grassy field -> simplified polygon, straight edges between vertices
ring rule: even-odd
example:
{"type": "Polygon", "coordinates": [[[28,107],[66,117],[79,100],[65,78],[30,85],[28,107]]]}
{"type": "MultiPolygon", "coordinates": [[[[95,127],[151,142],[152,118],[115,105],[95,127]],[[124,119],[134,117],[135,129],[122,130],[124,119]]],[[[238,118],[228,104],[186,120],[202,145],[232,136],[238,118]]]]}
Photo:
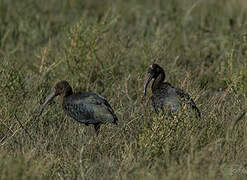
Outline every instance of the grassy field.
{"type": "MultiPolygon", "coordinates": [[[[48,1],[36,0],[0,0],[0,146],[0,179],[138,179],[239,179],[247,177],[247,120],[246,116],[247,76],[247,0],[135,0],[131,1],[109,0],[52,0],[48,1]],[[37,116],[41,105],[55,84],[61,80],[67,80],[76,92],[82,90],[98,93],[107,98],[119,118],[118,126],[107,124],[102,126],[100,135],[96,137],[92,126],[88,127],[73,120],[62,111],[60,98],[56,98],[46,109],[41,117],[37,116]],[[202,121],[182,116],[179,120],[155,115],[147,97],[142,98],[147,67],[154,62],[160,64],[166,71],[167,81],[187,91],[194,99],[202,114],[202,121]]],[[[149,87],[147,96],[152,95],[149,87]]]]}

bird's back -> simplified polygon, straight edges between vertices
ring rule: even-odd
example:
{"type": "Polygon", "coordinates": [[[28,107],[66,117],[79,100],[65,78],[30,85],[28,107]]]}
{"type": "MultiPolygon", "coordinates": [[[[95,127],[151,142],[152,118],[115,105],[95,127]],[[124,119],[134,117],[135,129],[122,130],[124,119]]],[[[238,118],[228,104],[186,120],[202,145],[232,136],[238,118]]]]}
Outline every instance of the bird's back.
{"type": "Polygon", "coordinates": [[[173,87],[170,83],[166,82],[164,83],[163,83],[153,92],[153,96],[151,98],[153,107],[154,107],[156,113],[157,113],[161,110],[162,110],[164,114],[164,107],[168,107],[168,113],[172,113],[176,112],[179,108],[180,107],[185,105],[186,104],[187,104],[193,108],[196,112],[198,117],[199,116],[200,118],[200,112],[198,108],[196,106],[192,98],[186,93],[182,90],[178,88],[173,87]]]}
{"type": "Polygon", "coordinates": [[[113,110],[105,98],[97,94],[88,92],[78,92],[80,93],[71,94],[73,95],[64,98],[63,103],[63,107],[66,112],[73,118],[78,121],[87,124],[93,124],[111,122],[116,124],[117,122],[117,118],[113,110]]]}

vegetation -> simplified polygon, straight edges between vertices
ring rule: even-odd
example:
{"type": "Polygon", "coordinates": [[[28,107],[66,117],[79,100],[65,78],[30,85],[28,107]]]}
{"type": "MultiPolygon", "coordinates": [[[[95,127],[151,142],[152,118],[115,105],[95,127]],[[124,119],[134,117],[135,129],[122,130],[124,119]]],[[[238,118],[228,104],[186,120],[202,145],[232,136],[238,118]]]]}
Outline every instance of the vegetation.
{"type": "MultiPolygon", "coordinates": [[[[173,179],[240,179],[247,175],[247,123],[246,119],[247,73],[247,0],[210,0],[206,1],[194,0],[183,1],[179,0],[138,0],[132,1],[98,0],[52,0],[48,1],[34,0],[0,0],[0,148],[0,179],[173,179]],[[119,119],[119,125],[103,125],[100,135],[96,137],[92,126],[87,127],[66,116],[62,110],[59,97],[49,105],[41,117],[38,116],[39,109],[52,88],[58,80],[67,80],[76,91],[84,90],[98,93],[107,98],[115,111],[119,119]],[[160,64],[166,71],[167,81],[189,93],[195,100],[203,115],[202,122],[179,114],[174,118],[154,114],[147,97],[143,99],[143,88],[147,67],[154,62],[160,64]]],[[[149,88],[148,96],[152,95],[149,88]]]]}

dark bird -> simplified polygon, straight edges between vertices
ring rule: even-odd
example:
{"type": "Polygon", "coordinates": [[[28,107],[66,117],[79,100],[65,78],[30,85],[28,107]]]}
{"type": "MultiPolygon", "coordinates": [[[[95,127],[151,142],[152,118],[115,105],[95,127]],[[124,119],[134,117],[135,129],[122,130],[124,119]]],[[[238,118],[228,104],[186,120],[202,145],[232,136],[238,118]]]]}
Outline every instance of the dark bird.
{"type": "Polygon", "coordinates": [[[77,121],[83,123],[88,126],[89,124],[93,124],[96,132],[98,135],[101,124],[106,123],[113,123],[117,125],[117,123],[118,119],[110,105],[105,98],[95,93],[86,92],[82,92],[74,93],[73,92],[71,87],[67,81],[60,81],[55,85],[54,90],[47,99],[42,106],[41,110],[40,111],[40,115],[41,115],[47,104],[51,101],[57,96],[62,96],[62,107],[65,112],[71,117],[77,121]]]}
{"type": "Polygon", "coordinates": [[[157,64],[152,64],[148,69],[146,83],[145,81],[144,90],[144,97],[146,94],[147,88],[152,79],[154,79],[151,89],[152,91],[151,101],[154,109],[157,114],[161,111],[164,115],[165,113],[164,107],[167,107],[168,112],[169,116],[171,113],[175,113],[180,107],[184,107],[188,105],[196,112],[196,116],[201,119],[201,115],[200,112],[192,98],[186,93],[182,90],[178,88],[174,87],[169,83],[168,82],[164,82],[165,78],[165,73],[163,69],[157,64]]]}

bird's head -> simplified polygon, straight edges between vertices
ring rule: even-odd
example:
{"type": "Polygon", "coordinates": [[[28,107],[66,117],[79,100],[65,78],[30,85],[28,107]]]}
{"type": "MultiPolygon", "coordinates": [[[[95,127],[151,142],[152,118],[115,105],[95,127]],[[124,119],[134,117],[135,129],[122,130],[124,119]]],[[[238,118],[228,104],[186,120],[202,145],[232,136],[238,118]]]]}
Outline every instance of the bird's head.
{"type": "Polygon", "coordinates": [[[61,81],[57,83],[54,87],[52,92],[48,97],[42,106],[40,111],[40,115],[41,115],[47,104],[55,98],[55,97],[60,95],[64,97],[65,96],[72,94],[72,89],[68,82],[66,81],[61,81]]]}
{"type": "Polygon", "coordinates": [[[59,95],[65,96],[69,94],[72,90],[72,89],[68,82],[66,81],[61,81],[57,83],[54,87],[54,93],[57,97],[59,95]]]}
{"type": "Polygon", "coordinates": [[[144,87],[144,97],[146,94],[146,92],[148,85],[152,79],[156,79],[161,73],[164,73],[164,70],[157,64],[154,64],[150,65],[147,71],[147,76],[146,81],[144,87]]]}

